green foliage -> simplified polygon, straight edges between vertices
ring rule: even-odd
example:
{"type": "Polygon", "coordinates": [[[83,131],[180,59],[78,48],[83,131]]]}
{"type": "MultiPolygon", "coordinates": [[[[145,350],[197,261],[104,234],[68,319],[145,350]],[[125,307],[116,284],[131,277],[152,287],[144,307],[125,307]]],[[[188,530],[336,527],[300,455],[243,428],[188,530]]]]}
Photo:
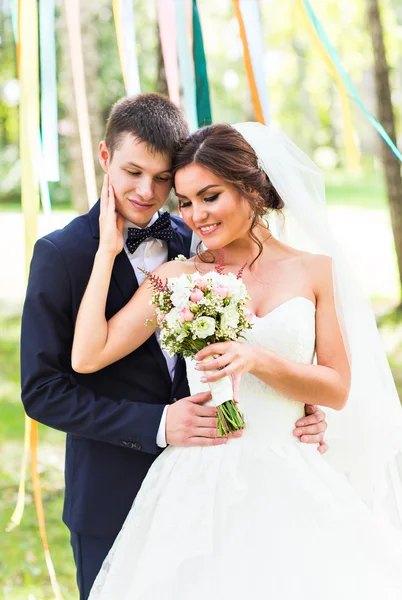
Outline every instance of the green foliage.
{"type": "MultiPolygon", "coordinates": [[[[292,1],[278,2],[261,0],[260,7],[265,53],[261,59],[264,65],[273,121],[279,123],[298,144],[318,160],[317,148],[333,151],[333,166],[346,168],[339,94],[301,19],[299,11],[292,1]]],[[[198,4],[206,51],[214,122],[235,122],[254,118],[249,89],[243,61],[243,51],[231,0],[204,0],[198,4]]],[[[347,71],[359,89],[370,110],[375,111],[371,43],[365,25],[365,4],[363,0],[329,0],[324,3],[316,3],[314,7],[332,42],[338,50],[347,71]]],[[[0,144],[2,159],[0,167],[0,202],[19,202],[18,125],[18,108],[6,102],[5,86],[16,79],[16,51],[7,7],[0,11],[2,66],[0,78],[0,144]]],[[[98,77],[87,82],[88,90],[95,87],[103,122],[107,117],[111,104],[125,93],[120,64],[110,0],[99,0],[90,25],[96,30],[99,59],[98,77]]],[[[56,205],[69,202],[71,187],[69,156],[72,149],[65,108],[75,102],[70,80],[66,75],[68,48],[61,0],[57,0],[57,51],[59,118],[62,123],[60,141],[61,182],[49,184],[52,201],[56,205]]],[[[156,3],[134,0],[136,24],[137,49],[142,91],[158,90],[158,36],[156,3]]],[[[397,1],[381,3],[393,89],[394,106],[399,124],[402,92],[402,62],[400,44],[402,15],[397,1]]],[[[378,136],[357,108],[353,106],[353,119],[356,136],[364,157],[364,174],[369,173],[371,160],[365,160],[378,154],[378,136]]],[[[83,32],[89,24],[82,23],[83,32]]]]}

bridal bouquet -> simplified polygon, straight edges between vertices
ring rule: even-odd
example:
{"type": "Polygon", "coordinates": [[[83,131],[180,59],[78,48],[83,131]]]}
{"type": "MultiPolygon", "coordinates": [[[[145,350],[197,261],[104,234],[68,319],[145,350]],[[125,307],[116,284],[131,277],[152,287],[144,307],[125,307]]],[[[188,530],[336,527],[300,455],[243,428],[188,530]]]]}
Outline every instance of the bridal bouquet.
{"type": "MultiPolygon", "coordinates": [[[[154,291],[151,303],[156,307],[157,323],[160,328],[160,345],[171,355],[178,354],[184,357],[193,357],[208,344],[241,339],[245,330],[252,327],[245,304],[248,299],[246,287],[241,279],[241,273],[235,275],[231,273],[225,274],[218,271],[212,271],[204,275],[196,273],[189,275],[183,274],[177,278],[172,278],[165,281],[146,272],[154,291]]],[[[232,382],[229,376],[218,381],[209,383],[213,401],[217,409],[219,435],[222,436],[244,428],[244,419],[233,398],[232,382]]]]}

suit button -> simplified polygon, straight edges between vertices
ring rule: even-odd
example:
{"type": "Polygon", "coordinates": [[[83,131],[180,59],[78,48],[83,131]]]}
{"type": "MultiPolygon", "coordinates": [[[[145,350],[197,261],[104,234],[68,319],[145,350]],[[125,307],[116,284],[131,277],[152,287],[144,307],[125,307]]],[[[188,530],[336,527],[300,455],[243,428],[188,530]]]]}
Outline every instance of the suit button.
{"type": "Polygon", "coordinates": [[[173,402],[177,402],[178,399],[177,398],[173,398],[172,401],[173,402]]]}
{"type": "Polygon", "coordinates": [[[137,442],[136,442],[132,444],[132,447],[137,450],[141,450],[142,448],[142,447],[141,443],[137,442]]]}

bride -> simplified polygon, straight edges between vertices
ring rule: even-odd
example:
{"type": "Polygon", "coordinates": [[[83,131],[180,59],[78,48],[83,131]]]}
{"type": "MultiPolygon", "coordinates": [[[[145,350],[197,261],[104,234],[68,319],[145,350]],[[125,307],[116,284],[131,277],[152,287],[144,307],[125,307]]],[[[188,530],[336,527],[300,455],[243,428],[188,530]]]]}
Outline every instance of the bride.
{"type": "MultiPolygon", "coordinates": [[[[207,250],[190,260],[166,263],[154,272],[164,278],[176,278],[183,273],[208,272],[224,257],[225,272],[237,272],[244,266],[242,277],[248,291],[253,327],[246,333],[246,343],[232,342],[216,344],[201,351],[194,361],[187,360],[187,373],[192,395],[207,388],[208,382],[229,374],[240,383],[238,399],[247,424],[243,436],[216,447],[168,447],[152,465],[123,527],[92,588],[90,600],[230,600],[256,599],[355,600],[394,600],[402,598],[402,495],[397,464],[402,442],[401,412],[396,391],[379,342],[372,311],[360,294],[326,222],[323,185],[319,169],[286,137],[256,123],[235,125],[212,125],[191,135],[175,158],[175,188],[184,222],[196,232],[207,250]],[[327,406],[334,438],[330,443],[329,462],[312,448],[302,444],[292,435],[292,423],[303,415],[305,403],[327,406]],[[378,402],[387,419],[387,429],[378,414],[378,402]],[[358,445],[348,435],[358,427],[358,445]],[[211,354],[216,358],[207,364],[199,362],[211,354]]],[[[122,249],[123,240],[115,211],[113,187],[102,193],[100,246],[77,319],[72,360],[75,371],[92,372],[111,364],[141,345],[156,329],[144,326],[147,319],[154,320],[150,286],[144,283],[128,304],[107,323],[105,319],[105,304],[114,258],[122,249]]]]}

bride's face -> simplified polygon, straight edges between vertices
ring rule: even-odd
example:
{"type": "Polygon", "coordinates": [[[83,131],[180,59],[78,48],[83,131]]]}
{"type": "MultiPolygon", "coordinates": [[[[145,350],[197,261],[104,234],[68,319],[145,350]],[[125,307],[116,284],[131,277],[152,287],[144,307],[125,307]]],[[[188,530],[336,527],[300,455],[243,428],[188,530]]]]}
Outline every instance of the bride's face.
{"type": "Polygon", "coordinates": [[[191,164],[177,172],[175,176],[175,187],[181,213],[184,221],[198,236],[207,248],[212,250],[221,248],[236,240],[243,238],[247,235],[250,228],[251,208],[247,200],[229,183],[215,175],[205,167],[195,164],[191,164]]]}

